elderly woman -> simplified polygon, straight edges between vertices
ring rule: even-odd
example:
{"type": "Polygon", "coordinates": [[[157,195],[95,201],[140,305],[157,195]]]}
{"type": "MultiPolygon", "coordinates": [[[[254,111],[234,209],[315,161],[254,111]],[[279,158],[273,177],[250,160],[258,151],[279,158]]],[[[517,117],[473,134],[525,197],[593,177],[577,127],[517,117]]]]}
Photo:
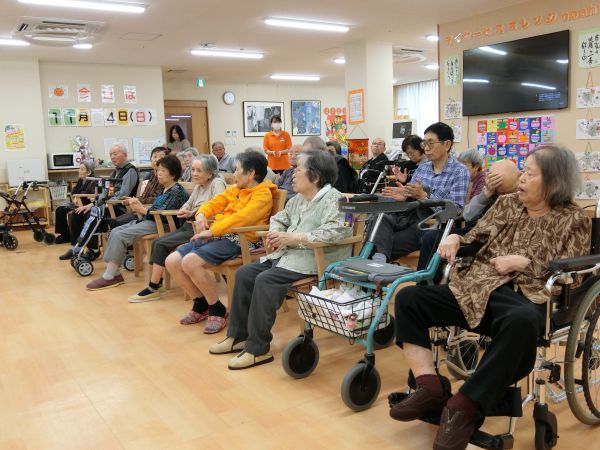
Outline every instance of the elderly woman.
{"type": "Polygon", "coordinates": [[[398,293],[395,304],[397,344],[404,349],[404,355],[416,379],[417,390],[390,409],[390,415],[397,420],[410,421],[428,414],[441,414],[441,423],[433,445],[434,449],[465,449],[475,428],[481,424],[483,415],[499,403],[509,386],[527,375],[533,367],[536,355],[536,340],[545,327],[546,303],[550,297],[543,289],[549,274],[549,261],[586,255],[590,250],[591,219],[572,202],[579,178],[576,160],[569,150],[551,145],[541,145],[528,155],[517,193],[501,196],[466,236],[450,235],[438,249],[439,255],[453,262],[460,244],[483,243],[471,267],[455,272],[449,285],[407,287],[398,293]],[[435,373],[433,365],[429,327],[453,325],[492,337],[491,341],[476,370],[455,395],[451,397],[449,380],[435,373]]]}
{"type": "MultiPolygon", "coordinates": [[[[73,203],[69,203],[57,207],[55,211],[55,231],[58,235],[56,239],[56,244],[60,244],[70,242],[70,229],[69,225],[68,214],[78,207],[73,203]]],[[[95,182],[85,179],[94,175],[94,160],[86,160],[81,163],[79,167],[77,184],[71,189],[71,194],[93,194],[95,190],[95,182]]],[[[83,198],[82,201],[83,205],[89,204],[91,200],[83,198]]]]}
{"type": "Polygon", "coordinates": [[[486,173],[483,170],[483,158],[477,149],[470,149],[461,153],[457,158],[461,163],[465,165],[469,172],[470,178],[469,190],[468,191],[466,201],[467,204],[471,199],[481,193],[485,186],[486,173]]]}
{"type": "Polygon", "coordinates": [[[226,189],[226,183],[218,174],[218,163],[216,157],[211,155],[201,155],[192,161],[191,172],[192,181],[196,184],[189,199],[178,211],[177,217],[186,222],[175,231],[154,240],[150,257],[151,273],[149,285],[137,294],[130,296],[128,301],[132,303],[140,303],[160,299],[159,289],[164,271],[166,258],[180,245],[189,242],[194,233],[191,220],[193,220],[194,214],[203,204],[222,192],[226,189]]]}
{"type": "Polygon", "coordinates": [[[114,287],[124,283],[124,279],[120,273],[120,267],[129,246],[133,245],[134,241],[146,235],[156,233],[157,227],[152,211],[167,209],[179,209],[188,198],[187,192],[177,181],[181,173],[181,169],[178,159],[172,155],[167,155],[158,161],[157,177],[163,189],[160,194],[149,208],[145,206],[135,197],[125,197],[125,203],[131,207],[134,212],[141,216],[141,218],[115,228],[110,233],[107,245],[104,252],[104,261],[108,264],[103,275],[86,286],[88,290],[99,290],[114,287]]]}
{"type": "Polygon", "coordinates": [[[183,161],[184,169],[180,181],[189,182],[191,181],[191,168],[192,162],[195,157],[199,156],[199,153],[197,149],[193,147],[188,147],[182,152],[183,156],[183,161]]]}
{"type": "Polygon", "coordinates": [[[401,169],[397,167],[393,167],[393,172],[396,178],[402,185],[410,182],[414,172],[420,165],[428,160],[424,153],[424,149],[422,147],[423,140],[417,135],[410,135],[403,139],[401,146],[403,152],[408,156],[409,160],[404,163],[401,169]]]}
{"type": "MultiPolygon", "coordinates": [[[[299,194],[289,200],[284,210],[271,218],[270,229],[265,242],[269,255],[260,262],[242,266],[237,272],[231,308],[231,316],[226,338],[210,347],[211,354],[240,353],[229,362],[229,368],[233,370],[247,368],[273,361],[273,356],[270,352],[271,330],[276,318],[276,314],[290,285],[295,281],[317,273],[313,251],[305,247],[305,243],[318,241],[334,243],[351,235],[351,228],[344,226],[344,214],[340,213],[337,204],[341,194],[332,186],[337,176],[337,166],[334,158],[329,152],[307,151],[299,155],[297,168],[294,175],[293,189],[299,194]]],[[[342,246],[325,249],[326,258],[329,263],[347,258],[350,254],[350,246],[342,246]]]]}

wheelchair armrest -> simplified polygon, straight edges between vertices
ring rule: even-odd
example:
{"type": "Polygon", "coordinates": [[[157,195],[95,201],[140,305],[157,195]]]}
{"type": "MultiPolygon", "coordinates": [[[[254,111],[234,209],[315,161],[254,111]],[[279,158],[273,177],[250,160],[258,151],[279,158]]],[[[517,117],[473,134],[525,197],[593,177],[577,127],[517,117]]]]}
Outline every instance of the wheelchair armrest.
{"type": "Polygon", "coordinates": [[[566,259],[551,261],[549,265],[550,270],[554,272],[558,271],[562,271],[579,269],[583,268],[587,266],[593,266],[600,263],[600,254],[596,254],[594,255],[590,255],[566,259]]]}
{"type": "Polygon", "coordinates": [[[461,244],[457,253],[456,257],[459,258],[473,256],[480,250],[483,245],[483,243],[477,242],[473,242],[475,243],[467,244],[461,244]]]}

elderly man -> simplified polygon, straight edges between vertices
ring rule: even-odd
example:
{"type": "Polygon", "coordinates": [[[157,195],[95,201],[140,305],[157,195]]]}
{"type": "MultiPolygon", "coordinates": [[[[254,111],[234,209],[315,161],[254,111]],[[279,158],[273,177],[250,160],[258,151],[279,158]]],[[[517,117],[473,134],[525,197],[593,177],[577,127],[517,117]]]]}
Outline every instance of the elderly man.
{"type": "Polygon", "coordinates": [[[217,158],[218,162],[219,171],[221,172],[234,173],[236,168],[235,158],[230,154],[226,153],[224,144],[220,141],[215,141],[212,145],[212,151],[213,155],[217,158]]]}
{"type": "Polygon", "coordinates": [[[291,167],[283,172],[282,173],[276,183],[277,187],[281,189],[285,189],[287,193],[286,201],[288,201],[296,195],[296,193],[293,189],[292,183],[294,174],[296,170],[298,157],[299,153],[303,150],[303,145],[293,145],[288,153],[289,161],[291,167]]]}
{"type": "Polygon", "coordinates": [[[372,140],[371,147],[372,158],[365,162],[362,167],[361,171],[368,169],[382,170],[382,168],[377,166],[380,162],[389,160],[385,153],[386,149],[386,145],[385,141],[381,138],[378,137],[372,140]]]}
{"type": "MultiPolygon", "coordinates": [[[[127,149],[121,144],[115,144],[110,149],[110,158],[115,167],[109,178],[120,179],[121,181],[114,183],[112,191],[114,192],[113,197],[118,199],[124,197],[135,197],[139,180],[139,175],[136,167],[128,161],[127,149]]],[[[72,215],[70,232],[71,244],[75,246],[88,216],[93,205],[92,203],[77,208],[72,215]]],[[[104,191],[98,200],[98,206],[102,205],[109,197],[109,191],[104,191]]],[[[118,216],[126,213],[126,207],[116,204],[114,210],[118,216]]],[[[73,254],[72,248],[58,258],[62,260],[70,259],[73,254]]],[[[91,250],[97,247],[97,239],[93,239],[89,244],[90,250],[95,253],[99,250],[91,250]]]]}

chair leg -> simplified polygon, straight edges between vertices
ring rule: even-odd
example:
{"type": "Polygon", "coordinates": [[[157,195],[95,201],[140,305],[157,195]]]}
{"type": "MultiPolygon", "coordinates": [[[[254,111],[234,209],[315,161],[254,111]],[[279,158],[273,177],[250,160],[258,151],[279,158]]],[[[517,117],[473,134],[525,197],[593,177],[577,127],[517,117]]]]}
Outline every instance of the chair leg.
{"type": "Polygon", "coordinates": [[[227,285],[228,307],[231,308],[233,297],[233,293],[235,282],[235,269],[233,270],[228,270],[226,275],[227,281],[227,285]]]}
{"type": "Polygon", "coordinates": [[[217,283],[221,282],[222,278],[220,274],[216,272],[214,272],[214,276],[215,280],[217,283]]]}
{"type": "Polygon", "coordinates": [[[153,240],[145,240],[144,243],[144,251],[148,258],[148,264],[144,265],[142,263],[142,267],[147,269],[147,280],[149,284],[151,276],[151,271],[149,265],[151,259],[151,255],[152,247],[153,240]]]}
{"type": "Polygon", "coordinates": [[[169,272],[165,269],[163,273],[163,278],[164,286],[166,290],[170,290],[171,286],[171,283],[170,276],[169,272]]]}
{"type": "Polygon", "coordinates": [[[135,241],[133,246],[134,248],[134,277],[138,277],[140,273],[143,269],[143,244],[139,241],[135,241]]]}

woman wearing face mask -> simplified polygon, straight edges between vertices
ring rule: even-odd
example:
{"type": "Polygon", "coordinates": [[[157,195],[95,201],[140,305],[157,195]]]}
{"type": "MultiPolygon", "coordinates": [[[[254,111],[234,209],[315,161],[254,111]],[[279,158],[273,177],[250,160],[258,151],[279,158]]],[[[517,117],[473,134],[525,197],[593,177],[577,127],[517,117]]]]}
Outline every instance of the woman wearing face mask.
{"type": "Polygon", "coordinates": [[[280,116],[276,115],[272,117],[270,122],[272,131],[267,132],[264,137],[263,148],[268,158],[268,167],[272,169],[275,173],[280,173],[290,168],[288,157],[288,153],[292,145],[291,137],[286,131],[282,129],[282,121],[280,116]]]}

